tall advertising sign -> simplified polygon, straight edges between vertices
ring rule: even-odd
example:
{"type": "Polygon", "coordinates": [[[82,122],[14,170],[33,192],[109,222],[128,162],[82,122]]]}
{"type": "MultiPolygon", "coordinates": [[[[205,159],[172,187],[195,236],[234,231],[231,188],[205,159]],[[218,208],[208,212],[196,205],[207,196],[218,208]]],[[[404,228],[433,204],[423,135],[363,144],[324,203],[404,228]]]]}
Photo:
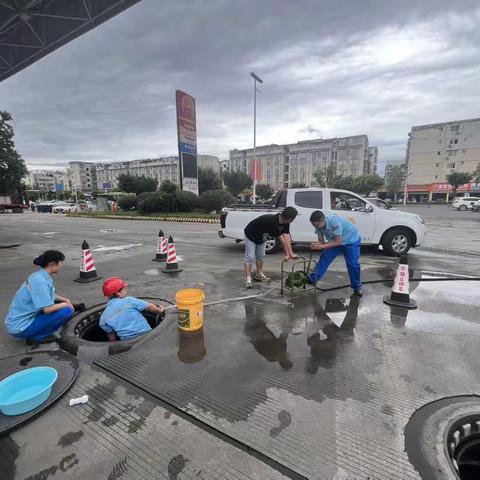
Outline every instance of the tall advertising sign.
{"type": "Polygon", "coordinates": [[[198,195],[199,191],[198,186],[197,154],[196,127],[196,114],[195,99],[191,96],[177,89],[176,94],[177,128],[180,171],[180,184],[182,190],[190,191],[198,195]]]}

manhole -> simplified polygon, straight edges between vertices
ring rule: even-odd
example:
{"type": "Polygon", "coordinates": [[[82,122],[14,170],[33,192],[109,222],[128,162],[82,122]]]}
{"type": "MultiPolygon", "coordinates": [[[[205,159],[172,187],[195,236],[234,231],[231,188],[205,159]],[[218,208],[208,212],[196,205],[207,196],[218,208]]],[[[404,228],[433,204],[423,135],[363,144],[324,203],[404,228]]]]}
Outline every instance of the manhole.
{"type": "MultiPolygon", "coordinates": [[[[76,324],[74,328],[74,332],[76,336],[90,342],[109,342],[106,332],[99,326],[100,317],[104,310],[102,307],[101,309],[91,313],[76,324]]],[[[152,329],[156,328],[161,323],[161,319],[155,314],[147,312],[143,312],[142,314],[146,319],[152,329]]]]}
{"type": "Polygon", "coordinates": [[[480,397],[471,395],[443,398],[425,405],[414,413],[407,424],[405,430],[405,448],[411,463],[419,473],[423,480],[480,480],[480,397]]]}
{"type": "Polygon", "coordinates": [[[447,438],[447,447],[451,461],[458,475],[461,480],[476,480],[480,479],[480,414],[475,416],[465,417],[455,422],[449,430],[447,438]]]}

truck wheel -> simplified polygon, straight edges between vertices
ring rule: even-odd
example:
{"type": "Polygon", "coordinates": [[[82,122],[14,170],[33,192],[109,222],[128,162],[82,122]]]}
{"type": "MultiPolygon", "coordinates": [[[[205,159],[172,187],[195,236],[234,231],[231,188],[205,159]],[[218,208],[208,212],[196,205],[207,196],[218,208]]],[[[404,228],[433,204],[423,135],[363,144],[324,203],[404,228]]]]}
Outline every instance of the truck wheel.
{"type": "Polygon", "coordinates": [[[266,254],[272,254],[277,252],[280,248],[280,243],[278,239],[278,237],[275,237],[267,236],[266,244],[265,246],[265,250],[266,254]]]}
{"type": "Polygon", "coordinates": [[[406,254],[412,246],[412,242],[411,235],[407,230],[403,229],[393,229],[384,235],[382,242],[383,249],[385,253],[389,256],[400,256],[406,254]]]}

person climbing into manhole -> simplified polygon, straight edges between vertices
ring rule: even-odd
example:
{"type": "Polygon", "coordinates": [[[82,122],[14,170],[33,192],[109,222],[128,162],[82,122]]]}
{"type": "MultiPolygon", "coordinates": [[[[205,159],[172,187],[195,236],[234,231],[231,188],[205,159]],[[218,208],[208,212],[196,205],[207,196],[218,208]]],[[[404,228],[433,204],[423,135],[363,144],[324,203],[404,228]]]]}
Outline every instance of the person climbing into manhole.
{"type": "Polygon", "coordinates": [[[295,219],[298,213],[294,207],[286,207],[280,214],[267,214],[259,216],[250,222],[244,229],[245,241],[245,256],[244,261],[245,279],[244,288],[252,288],[252,264],[256,261],[256,272],[253,279],[259,282],[269,282],[270,280],[263,272],[263,265],[265,257],[265,249],[268,236],[278,238],[281,244],[284,254],[284,261],[297,258],[294,254],[292,250],[289,226],[295,219]]]}
{"type": "Polygon", "coordinates": [[[309,279],[311,283],[315,283],[321,279],[327,270],[329,266],[339,254],[343,253],[351,285],[355,295],[362,297],[362,288],[360,276],[361,272],[360,261],[360,248],[361,240],[358,228],[350,221],[338,215],[331,213],[324,213],[320,210],[316,210],[310,215],[310,220],[318,237],[318,241],[311,244],[312,251],[323,251],[317,262],[316,272],[310,274],[309,279]]]}
{"type": "Polygon", "coordinates": [[[127,284],[119,277],[112,277],[105,280],[103,284],[103,293],[108,299],[107,305],[100,318],[99,325],[107,334],[109,341],[125,340],[129,340],[145,334],[152,330],[146,319],[140,312],[147,311],[161,316],[164,312],[164,305],[159,306],[131,296],[127,296],[127,284]]]}
{"type": "Polygon", "coordinates": [[[32,273],[17,291],[10,305],[5,324],[7,331],[16,338],[26,339],[27,344],[44,343],[56,341],[55,332],[72,318],[74,311],[74,306],[69,299],[56,294],[53,283],[52,276],[60,272],[64,265],[65,256],[62,252],[54,250],[47,250],[41,255],[34,259],[33,263],[41,268],[32,273]]]}

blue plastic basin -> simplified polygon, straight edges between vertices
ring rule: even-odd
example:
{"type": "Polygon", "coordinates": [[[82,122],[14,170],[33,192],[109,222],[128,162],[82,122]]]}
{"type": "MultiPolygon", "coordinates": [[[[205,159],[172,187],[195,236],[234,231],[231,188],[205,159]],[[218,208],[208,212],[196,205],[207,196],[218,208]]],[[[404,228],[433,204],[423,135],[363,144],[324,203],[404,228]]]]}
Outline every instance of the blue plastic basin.
{"type": "Polygon", "coordinates": [[[42,366],[26,369],[9,376],[0,382],[0,411],[5,415],[17,415],[25,413],[36,408],[46,401],[50,395],[53,385],[57,379],[57,370],[51,367],[42,366]]]}

